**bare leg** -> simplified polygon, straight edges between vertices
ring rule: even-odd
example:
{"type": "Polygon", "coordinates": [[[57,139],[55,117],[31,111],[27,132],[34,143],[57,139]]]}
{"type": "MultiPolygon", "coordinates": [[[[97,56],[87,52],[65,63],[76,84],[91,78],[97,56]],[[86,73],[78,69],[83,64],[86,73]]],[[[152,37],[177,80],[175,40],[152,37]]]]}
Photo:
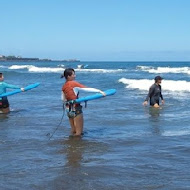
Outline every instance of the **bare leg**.
{"type": "Polygon", "coordinates": [[[7,108],[0,109],[0,112],[4,114],[6,114],[10,112],[10,108],[9,107],[7,108]]]}
{"type": "Polygon", "coordinates": [[[76,130],[74,122],[74,118],[69,118],[69,120],[71,128],[71,133],[73,136],[76,132],[76,130]]]}
{"type": "Polygon", "coordinates": [[[76,130],[76,134],[74,135],[79,136],[82,134],[83,130],[83,123],[84,123],[83,119],[83,115],[81,112],[81,114],[75,117],[74,120],[74,125],[76,130]]]}
{"type": "Polygon", "coordinates": [[[155,103],[153,107],[155,108],[159,108],[160,107],[156,102],[156,105],[155,103]]]}

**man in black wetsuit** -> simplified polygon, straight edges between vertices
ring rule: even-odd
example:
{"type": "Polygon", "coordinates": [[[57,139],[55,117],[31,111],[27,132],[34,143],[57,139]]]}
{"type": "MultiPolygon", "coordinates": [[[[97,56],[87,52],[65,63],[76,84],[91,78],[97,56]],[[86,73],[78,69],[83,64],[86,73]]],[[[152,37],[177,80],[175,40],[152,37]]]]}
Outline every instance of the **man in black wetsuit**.
{"type": "Polygon", "coordinates": [[[162,81],[163,78],[159,76],[156,76],[155,79],[155,83],[150,87],[149,92],[143,104],[144,105],[146,106],[148,103],[149,97],[150,99],[150,105],[156,108],[160,107],[159,106],[159,100],[161,97],[162,103],[163,105],[164,103],[164,101],[161,90],[161,85],[160,85],[162,81]]]}

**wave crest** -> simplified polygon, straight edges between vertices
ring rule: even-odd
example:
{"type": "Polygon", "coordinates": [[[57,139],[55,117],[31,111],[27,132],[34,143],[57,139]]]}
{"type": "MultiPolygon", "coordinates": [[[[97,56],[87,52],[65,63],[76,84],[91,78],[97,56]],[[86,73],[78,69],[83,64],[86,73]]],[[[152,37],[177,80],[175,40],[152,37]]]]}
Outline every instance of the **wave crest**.
{"type": "MultiPolygon", "coordinates": [[[[130,79],[122,78],[117,81],[126,85],[126,88],[136,89],[143,90],[148,90],[153,83],[154,83],[154,80],[142,79],[130,79]]],[[[168,80],[164,80],[162,84],[162,89],[169,91],[171,91],[175,92],[175,91],[179,92],[183,91],[190,92],[190,82],[186,81],[180,81],[168,80]]]]}
{"type": "Polygon", "coordinates": [[[13,65],[7,68],[13,70],[24,69],[28,69],[34,66],[32,65],[13,65]]]}
{"type": "Polygon", "coordinates": [[[139,70],[151,73],[155,73],[159,74],[164,73],[177,73],[190,74],[190,67],[160,67],[144,66],[137,66],[137,70],[138,68],[139,70]]]}
{"type": "MultiPolygon", "coordinates": [[[[42,73],[60,73],[64,71],[66,69],[62,66],[58,65],[58,67],[39,67],[32,65],[13,65],[8,68],[12,70],[28,69],[29,72],[42,73]]],[[[75,71],[80,72],[86,72],[103,73],[114,73],[126,71],[127,70],[119,69],[82,69],[78,68],[76,69],[75,70],[75,71]]]]}

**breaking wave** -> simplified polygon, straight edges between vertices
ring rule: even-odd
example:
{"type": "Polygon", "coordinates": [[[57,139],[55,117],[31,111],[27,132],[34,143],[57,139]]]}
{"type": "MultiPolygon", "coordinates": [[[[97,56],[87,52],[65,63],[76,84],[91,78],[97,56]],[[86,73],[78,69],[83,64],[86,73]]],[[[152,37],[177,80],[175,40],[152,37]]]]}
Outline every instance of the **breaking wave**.
{"type": "MultiPolygon", "coordinates": [[[[126,85],[126,88],[136,89],[143,90],[148,90],[150,87],[154,82],[154,80],[142,79],[136,80],[138,79],[130,79],[122,78],[117,81],[126,85]]],[[[180,92],[183,91],[190,92],[190,82],[181,80],[181,81],[168,80],[164,80],[162,84],[162,89],[169,91],[176,91],[180,92]]]]}
{"type": "Polygon", "coordinates": [[[8,68],[14,70],[21,69],[28,69],[34,66],[32,65],[13,65],[8,68]]]}
{"type": "Polygon", "coordinates": [[[137,66],[137,69],[143,71],[151,73],[155,73],[159,74],[164,73],[177,73],[190,74],[190,67],[159,67],[143,66],[137,66]]]}
{"type": "Polygon", "coordinates": [[[125,70],[121,69],[114,69],[116,70],[112,69],[75,69],[75,71],[82,72],[89,72],[104,73],[113,73],[122,72],[125,70]]]}
{"type": "Polygon", "coordinates": [[[59,73],[64,71],[66,69],[62,68],[58,68],[44,67],[39,67],[33,66],[28,69],[29,72],[44,73],[59,73]]]}
{"type": "Polygon", "coordinates": [[[166,136],[180,136],[189,135],[190,133],[190,131],[184,130],[186,131],[166,131],[161,135],[166,136]]]}
{"type": "MultiPolygon", "coordinates": [[[[9,69],[14,70],[26,69],[30,72],[41,73],[60,73],[64,71],[65,69],[64,67],[60,67],[60,65],[57,67],[39,67],[32,65],[13,65],[9,67],[9,69]]],[[[86,72],[103,73],[114,73],[126,71],[127,70],[121,69],[82,69],[78,68],[76,69],[75,70],[75,71],[80,72],[86,72]]]]}
{"type": "Polygon", "coordinates": [[[0,68],[6,68],[6,66],[0,65],[0,68]]]}

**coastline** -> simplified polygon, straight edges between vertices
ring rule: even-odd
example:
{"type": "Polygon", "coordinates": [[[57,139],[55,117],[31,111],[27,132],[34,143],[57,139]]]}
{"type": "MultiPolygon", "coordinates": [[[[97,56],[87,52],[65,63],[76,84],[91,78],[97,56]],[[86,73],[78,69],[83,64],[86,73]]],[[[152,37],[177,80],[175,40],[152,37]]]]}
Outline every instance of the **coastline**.
{"type": "Polygon", "coordinates": [[[54,60],[48,59],[44,58],[46,59],[34,58],[23,58],[19,56],[15,57],[17,56],[8,56],[0,55],[0,62],[7,62],[14,61],[12,62],[17,61],[21,61],[19,62],[27,61],[29,62],[34,61],[39,62],[43,61],[50,62],[80,62],[80,60],[75,59],[71,59],[65,60],[67,59],[63,60],[54,60]]]}

